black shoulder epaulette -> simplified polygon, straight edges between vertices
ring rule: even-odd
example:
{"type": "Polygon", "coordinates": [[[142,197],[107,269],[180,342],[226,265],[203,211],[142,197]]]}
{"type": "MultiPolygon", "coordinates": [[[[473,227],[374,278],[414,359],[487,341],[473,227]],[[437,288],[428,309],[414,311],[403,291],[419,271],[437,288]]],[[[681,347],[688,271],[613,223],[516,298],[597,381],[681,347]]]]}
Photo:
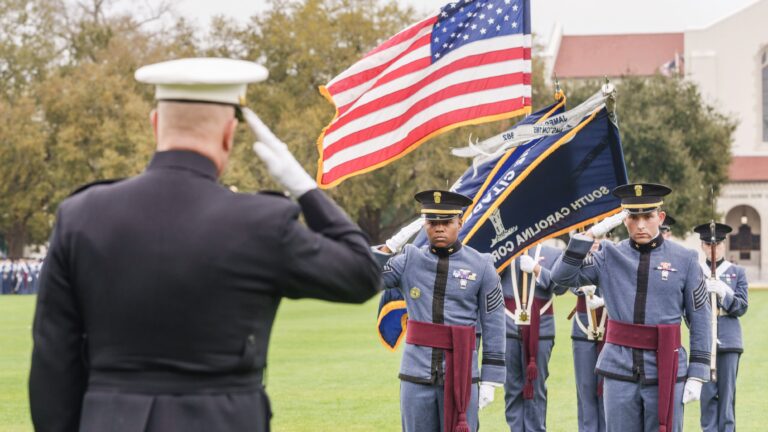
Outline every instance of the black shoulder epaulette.
{"type": "Polygon", "coordinates": [[[76,189],[69,195],[70,197],[80,193],[94,186],[112,184],[124,180],[122,177],[117,179],[110,179],[100,180],[89,183],[82,185],[76,189]]]}
{"type": "Polygon", "coordinates": [[[274,190],[263,190],[265,191],[260,191],[257,193],[267,195],[277,196],[285,198],[289,198],[285,192],[274,190]]]}

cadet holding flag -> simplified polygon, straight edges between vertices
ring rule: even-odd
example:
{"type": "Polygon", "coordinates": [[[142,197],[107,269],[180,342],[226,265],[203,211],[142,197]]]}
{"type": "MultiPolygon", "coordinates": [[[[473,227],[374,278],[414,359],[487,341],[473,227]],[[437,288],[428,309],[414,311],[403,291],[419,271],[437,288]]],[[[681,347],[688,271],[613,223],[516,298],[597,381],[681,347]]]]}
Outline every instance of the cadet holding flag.
{"type": "Polygon", "coordinates": [[[558,249],[539,244],[522,255],[508,266],[501,274],[501,280],[506,312],[506,357],[507,375],[505,385],[505,408],[507,424],[512,432],[546,431],[547,392],[546,381],[549,374],[548,366],[554,344],[555,332],[554,314],[552,302],[555,295],[563,294],[568,288],[555,285],[551,280],[549,269],[562,252],[558,249]]]}
{"type": "Polygon", "coordinates": [[[448,191],[430,190],[418,193],[414,198],[422,204],[423,225],[430,243],[420,248],[404,243],[421,228],[414,222],[375,250],[383,265],[383,279],[386,287],[399,289],[405,296],[408,316],[405,344],[399,377],[401,381],[400,400],[403,432],[468,432],[478,430],[478,410],[493,401],[495,388],[504,384],[504,315],[503,298],[498,278],[490,256],[482,254],[458,241],[462,209],[472,203],[466,196],[448,191]],[[479,327],[482,331],[482,368],[480,372],[476,348],[476,331],[479,327]],[[401,252],[401,253],[390,258],[392,252],[401,252]]]}
{"type": "MultiPolygon", "coordinates": [[[[577,297],[576,306],[568,317],[573,319],[571,340],[572,344],[575,380],[577,391],[577,408],[578,428],[579,432],[600,432],[605,431],[605,416],[603,398],[602,377],[595,375],[595,368],[597,359],[604,345],[605,330],[607,318],[600,288],[593,284],[570,289],[577,297]]],[[[599,250],[601,242],[596,239],[585,260],[588,266],[594,258],[590,254],[599,250]]]]}
{"type": "Polygon", "coordinates": [[[733,229],[728,225],[716,223],[714,234],[709,222],[695,227],[694,231],[700,235],[702,250],[707,258],[702,265],[705,274],[710,276],[712,267],[711,255],[714,248],[715,264],[715,278],[706,279],[708,291],[717,295],[718,318],[717,323],[717,338],[716,381],[704,384],[701,399],[701,427],[704,432],[731,431],[735,430],[735,387],[740,357],[743,350],[742,333],[739,318],[746,313],[748,306],[748,285],[744,268],[725,260],[725,237],[733,229]]]}
{"type": "Polygon", "coordinates": [[[699,399],[702,385],[709,377],[711,333],[709,323],[710,308],[707,290],[696,252],[664,239],[659,230],[666,214],[661,210],[663,197],[672,192],[668,187],[656,184],[630,184],[616,187],[612,193],[621,198],[624,211],[597,224],[584,234],[576,234],[571,240],[565,253],[552,270],[552,278],[556,283],[573,287],[593,284],[601,287],[608,315],[605,345],[598,359],[596,372],[604,377],[604,403],[607,430],[611,432],[660,431],[682,431],[683,403],[699,399]],[[601,250],[592,253],[592,261],[584,261],[595,239],[624,222],[630,237],[616,245],[603,241],[601,250]],[[681,346],[680,321],[684,315],[690,328],[690,356],[687,360],[685,349],[681,346]]]}

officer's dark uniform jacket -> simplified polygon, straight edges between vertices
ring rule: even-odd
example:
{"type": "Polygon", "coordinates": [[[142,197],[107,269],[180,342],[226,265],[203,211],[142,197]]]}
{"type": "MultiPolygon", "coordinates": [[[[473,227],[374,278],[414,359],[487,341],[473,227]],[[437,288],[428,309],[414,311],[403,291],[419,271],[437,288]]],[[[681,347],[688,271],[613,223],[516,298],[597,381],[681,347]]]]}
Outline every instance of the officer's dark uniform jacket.
{"type": "Polygon", "coordinates": [[[217,168],[209,159],[190,151],[157,152],[144,174],[110,185],[93,186],[69,198],[60,205],[43,274],[33,328],[34,346],[29,386],[32,417],[37,431],[77,431],[126,431],[268,431],[271,413],[262,383],[270,331],[281,298],[311,297],[332,301],[361,303],[377,293],[380,282],[378,267],[369,250],[366,236],[318,189],[301,196],[298,205],[282,196],[236,194],[217,183],[217,168]],[[308,228],[296,220],[303,211],[308,228]]]}

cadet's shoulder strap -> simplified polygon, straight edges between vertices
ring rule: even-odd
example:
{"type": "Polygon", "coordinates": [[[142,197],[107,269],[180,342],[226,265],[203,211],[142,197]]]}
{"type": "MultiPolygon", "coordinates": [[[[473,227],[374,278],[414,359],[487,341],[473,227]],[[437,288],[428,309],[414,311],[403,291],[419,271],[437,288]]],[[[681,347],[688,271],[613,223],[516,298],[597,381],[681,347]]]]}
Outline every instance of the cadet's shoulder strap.
{"type": "Polygon", "coordinates": [[[80,193],[94,186],[100,185],[104,185],[116,183],[125,179],[123,178],[119,178],[117,179],[108,179],[100,180],[85,184],[80,186],[76,189],[69,195],[70,197],[80,193]]]}
{"type": "Polygon", "coordinates": [[[718,277],[722,276],[732,265],[732,263],[727,260],[725,260],[716,268],[716,273],[718,277]]]}

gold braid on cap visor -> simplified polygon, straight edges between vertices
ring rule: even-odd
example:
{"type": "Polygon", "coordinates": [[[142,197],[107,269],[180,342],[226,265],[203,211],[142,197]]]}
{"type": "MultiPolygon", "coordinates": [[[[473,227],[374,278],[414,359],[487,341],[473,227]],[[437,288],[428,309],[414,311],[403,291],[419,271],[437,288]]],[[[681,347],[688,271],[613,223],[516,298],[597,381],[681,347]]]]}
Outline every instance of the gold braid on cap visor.
{"type": "Polygon", "coordinates": [[[620,206],[624,209],[646,209],[650,208],[659,207],[663,204],[663,201],[660,201],[655,203],[641,204],[623,204],[620,206]]]}
{"type": "Polygon", "coordinates": [[[456,215],[461,214],[464,212],[461,210],[438,210],[422,209],[420,214],[437,214],[452,215],[456,215]]]}

